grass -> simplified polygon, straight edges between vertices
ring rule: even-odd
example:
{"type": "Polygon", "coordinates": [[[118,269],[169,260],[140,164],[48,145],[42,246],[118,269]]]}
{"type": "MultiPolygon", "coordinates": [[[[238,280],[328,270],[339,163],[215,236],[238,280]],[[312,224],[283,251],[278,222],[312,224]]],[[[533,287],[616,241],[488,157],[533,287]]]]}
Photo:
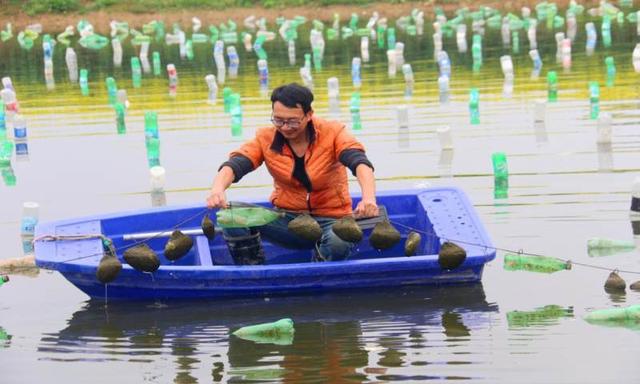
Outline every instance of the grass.
{"type": "MultiPolygon", "coordinates": [[[[81,0],[32,0],[24,1],[8,0],[9,4],[19,8],[30,15],[44,14],[85,13],[100,10],[109,10],[128,11],[134,13],[148,13],[162,10],[203,8],[214,9],[225,9],[233,7],[241,7],[248,8],[257,6],[267,8],[281,8],[310,5],[315,6],[344,5],[359,5],[380,2],[375,0],[95,0],[91,1],[81,0]]],[[[405,0],[387,0],[386,3],[401,3],[405,0]]]]}

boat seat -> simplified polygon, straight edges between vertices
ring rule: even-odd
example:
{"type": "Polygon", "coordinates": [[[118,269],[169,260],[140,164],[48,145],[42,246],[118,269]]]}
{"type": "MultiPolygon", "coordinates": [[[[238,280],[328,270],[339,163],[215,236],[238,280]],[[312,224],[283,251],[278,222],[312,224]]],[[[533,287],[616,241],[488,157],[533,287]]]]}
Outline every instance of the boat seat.
{"type": "Polygon", "coordinates": [[[379,205],[378,207],[379,211],[379,215],[374,217],[364,218],[360,219],[356,219],[356,223],[359,225],[362,230],[373,228],[377,223],[382,222],[388,219],[388,214],[385,206],[379,205]]]}
{"type": "Polygon", "coordinates": [[[195,236],[195,245],[196,249],[195,250],[200,262],[200,266],[212,266],[213,262],[209,242],[206,236],[202,235],[198,235],[200,236],[195,236]]]}

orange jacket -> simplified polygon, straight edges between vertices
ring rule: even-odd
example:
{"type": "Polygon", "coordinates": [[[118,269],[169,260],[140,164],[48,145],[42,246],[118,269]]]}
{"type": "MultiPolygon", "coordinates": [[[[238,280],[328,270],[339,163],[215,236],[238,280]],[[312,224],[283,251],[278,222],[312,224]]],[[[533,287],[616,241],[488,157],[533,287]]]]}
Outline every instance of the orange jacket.
{"type": "Polygon", "coordinates": [[[348,132],[343,124],[333,121],[329,121],[313,116],[311,125],[313,130],[310,134],[310,143],[305,155],[305,169],[312,185],[312,191],[308,192],[304,186],[293,175],[295,162],[293,153],[282,135],[273,127],[259,128],[255,138],[245,143],[237,150],[231,153],[230,157],[241,155],[251,160],[254,169],[265,163],[274,180],[274,190],[269,198],[274,206],[291,211],[307,211],[314,215],[339,218],[352,213],[352,203],[349,192],[346,168],[339,160],[341,152],[348,149],[364,151],[364,147],[348,132]]]}

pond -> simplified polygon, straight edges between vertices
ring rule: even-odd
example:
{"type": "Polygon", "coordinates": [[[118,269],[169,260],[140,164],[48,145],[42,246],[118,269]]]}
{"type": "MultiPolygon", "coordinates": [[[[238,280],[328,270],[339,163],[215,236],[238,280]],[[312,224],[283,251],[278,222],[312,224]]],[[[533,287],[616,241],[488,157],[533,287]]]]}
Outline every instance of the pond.
{"type": "MultiPolygon", "coordinates": [[[[416,37],[398,30],[397,41],[404,42],[404,60],[412,66],[414,83],[409,92],[401,69],[393,78],[388,74],[387,51],[370,42],[370,61],[361,63],[362,88],[354,88],[351,76],[352,58],[360,56],[360,37],[327,41],[321,70],[312,68],[315,114],[336,119],[353,128],[349,104],[353,92],[359,90],[361,129],[354,131],[373,163],[379,191],[434,186],[458,186],[467,193],[497,247],[573,260],[573,269],[552,274],[504,271],[502,252],[487,266],[481,284],[440,287],[421,287],[324,295],[219,301],[106,302],[89,299],[56,272],[42,270],[36,275],[14,275],[0,290],[0,365],[4,382],[72,383],[80,378],[95,383],[131,382],[178,383],[245,382],[334,382],[339,383],[444,380],[484,382],[548,382],[567,383],[636,382],[640,335],[634,328],[593,326],[582,319],[590,310],[639,304],[640,291],[609,295],[602,287],[610,271],[618,268],[628,284],[640,279],[639,250],[605,256],[590,256],[585,243],[594,237],[634,241],[629,214],[632,182],[640,173],[640,75],[633,70],[632,54],[637,38],[635,23],[612,24],[613,46],[604,48],[600,39],[593,55],[585,54],[585,17],[580,17],[569,70],[556,57],[555,31],[538,25],[538,48],[544,65],[538,76],[533,73],[526,33],[520,30],[520,52],[502,45],[500,30],[487,28],[483,41],[483,65],[473,71],[471,52],[457,53],[455,34],[442,39],[451,61],[450,93],[444,103],[439,92],[432,27],[416,37]],[[293,339],[264,343],[242,340],[230,334],[239,327],[289,317],[296,323],[293,339]],[[591,117],[589,82],[599,82],[599,113],[612,116],[611,144],[598,144],[598,120],[591,117]],[[508,160],[508,197],[495,198],[492,153],[503,152],[508,160]],[[547,71],[558,73],[558,101],[543,103],[545,121],[533,121],[537,100],[547,101],[547,71]],[[468,95],[473,87],[479,90],[479,123],[471,123],[468,95]],[[514,81],[506,81],[500,66],[500,56],[513,55],[514,81]],[[444,126],[450,127],[454,149],[442,150],[437,131],[444,126]],[[329,100],[327,79],[339,78],[339,103],[329,100]],[[398,109],[408,109],[408,127],[398,127],[398,109]],[[605,57],[615,58],[615,77],[608,76],[605,57]]],[[[207,74],[217,74],[210,43],[194,44],[194,60],[180,58],[178,46],[151,41],[150,52],[160,52],[162,74],[144,73],[140,88],[133,88],[129,59],[139,51],[128,42],[123,43],[123,66],[114,67],[110,45],[98,51],[82,48],[72,39],[79,67],[88,69],[88,95],[83,97],[77,83],[69,82],[64,45],[57,44],[52,55],[54,85],[46,87],[40,38],[29,52],[12,40],[0,44],[0,76],[11,76],[27,124],[28,154],[22,149],[2,171],[16,178],[0,185],[2,259],[23,255],[20,227],[23,201],[39,202],[40,222],[138,209],[160,204],[177,205],[204,201],[215,173],[230,151],[270,121],[269,89],[293,81],[302,82],[299,70],[309,49],[309,21],[299,28],[295,65],[289,64],[287,44],[280,38],[263,43],[268,56],[268,85],[261,88],[255,54],[236,43],[240,62],[237,78],[227,75],[214,105],[208,103],[207,74]],[[145,152],[144,115],[150,110],[158,113],[161,164],[166,170],[165,194],[160,200],[150,193],[149,166],[145,152]],[[126,133],[118,134],[114,109],[109,105],[105,79],[110,75],[127,94],[126,133]],[[243,114],[241,135],[232,137],[231,116],[223,111],[222,87],[229,87],[240,94],[243,114]],[[174,63],[179,81],[175,96],[170,96],[165,66],[174,63]]],[[[263,166],[227,191],[229,199],[265,198],[271,190],[271,178],[263,166]]],[[[357,180],[350,178],[351,190],[358,191],[357,180]]],[[[471,48],[471,24],[466,36],[471,48]]]]}

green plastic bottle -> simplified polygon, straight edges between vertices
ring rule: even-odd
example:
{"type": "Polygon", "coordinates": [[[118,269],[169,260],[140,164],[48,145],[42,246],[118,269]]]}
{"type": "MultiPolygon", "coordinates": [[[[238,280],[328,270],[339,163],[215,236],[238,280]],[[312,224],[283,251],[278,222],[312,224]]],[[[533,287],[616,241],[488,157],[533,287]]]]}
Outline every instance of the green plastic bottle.
{"type": "Polygon", "coordinates": [[[185,44],[186,50],[186,56],[189,61],[192,61],[194,58],[194,54],[193,43],[191,39],[187,39],[185,44]]]}
{"type": "Polygon", "coordinates": [[[480,124],[479,105],[479,89],[475,88],[470,89],[469,98],[470,124],[475,125],[480,124]]]}
{"type": "Polygon", "coordinates": [[[257,206],[244,206],[236,207],[232,205],[229,208],[216,211],[217,224],[223,228],[242,228],[262,226],[267,224],[283,216],[284,214],[271,209],[269,209],[257,206]]]}
{"type": "Polygon", "coordinates": [[[395,47],[396,39],[395,28],[389,28],[386,30],[387,36],[387,45],[388,49],[394,49],[395,47]]]}
{"type": "Polygon", "coordinates": [[[509,185],[508,180],[508,170],[507,161],[505,153],[501,152],[497,152],[492,154],[492,159],[494,175],[494,198],[499,199],[508,197],[508,189],[509,185]]]}
{"type": "Polygon", "coordinates": [[[520,270],[533,272],[546,273],[551,273],[564,270],[571,270],[571,265],[570,261],[565,261],[551,257],[506,253],[504,256],[504,269],[510,271],[520,270]]]}
{"type": "Polygon", "coordinates": [[[519,54],[520,52],[520,46],[519,31],[513,31],[512,34],[512,53],[515,54],[519,54]]]}
{"type": "Polygon", "coordinates": [[[79,78],[79,85],[81,90],[81,94],[84,96],[88,96],[89,94],[88,74],[88,70],[83,68],[84,69],[80,69],[79,78]]]}
{"type": "Polygon", "coordinates": [[[554,71],[549,71],[547,74],[548,96],[548,101],[551,102],[556,102],[557,100],[558,85],[557,81],[557,73],[554,71]]]}
{"type": "Polygon", "coordinates": [[[4,182],[6,186],[11,187],[15,186],[17,182],[17,179],[13,170],[11,166],[8,166],[4,167],[0,167],[0,172],[2,176],[4,182]]]}
{"type": "Polygon", "coordinates": [[[361,131],[362,129],[361,116],[359,111],[355,112],[353,112],[351,113],[352,119],[352,130],[355,131],[361,131]]]}
{"type": "Polygon", "coordinates": [[[261,335],[265,336],[269,335],[290,334],[294,333],[295,330],[293,321],[289,318],[285,318],[279,320],[275,322],[258,324],[249,326],[242,327],[232,333],[239,337],[253,335],[261,335]]]}
{"type": "Polygon", "coordinates": [[[138,57],[132,57],[131,60],[132,82],[134,88],[140,88],[141,86],[142,71],[140,61],[138,57]]]}
{"type": "Polygon", "coordinates": [[[117,133],[120,134],[124,134],[126,133],[126,129],[125,120],[126,109],[123,103],[122,103],[117,102],[114,106],[115,111],[116,113],[116,117],[117,133]]]}
{"type": "Polygon", "coordinates": [[[160,165],[159,159],[160,153],[160,138],[150,137],[146,141],[147,156],[148,164],[149,168],[160,165]]]}
{"type": "Polygon", "coordinates": [[[231,129],[233,137],[242,137],[242,118],[243,116],[241,104],[241,97],[239,93],[232,93],[229,98],[230,108],[229,106],[229,111],[231,115],[231,129]]]}
{"type": "Polygon", "coordinates": [[[322,70],[322,50],[321,48],[316,46],[317,47],[313,47],[313,58],[314,68],[317,72],[318,71],[322,70]]]}
{"type": "Polygon", "coordinates": [[[587,241],[587,249],[589,256],[607,256],[623,252],[633,251],[636,247],[634,241],[618,240],[602,238],[595,237],[597,238],[592,238],[587,241]]]}
{"type": "Polygon", "coordinates": [[[385,37],[386,27],[383,25],[378,25],[376,30],[377,34],[377,45],[379,49],[381,49],[385,48],[385,41],[386,41],[385,37]]]}
{"type": "Polygon", "coordinates": [[[231,95],[233,94],[233,90],[229,87],[224,87],[223,89],[223,93],[224,113],[230,113],[231,107],[231,95]]]}
{"type": "Polygon", "coordinates": [[[154,76],[160,76],[161,74],[161,61],[159,52],[155,51],[154,51],[152,55],[153,67],[153,72],[154,76]]]}
{"type": "Polygon", "coordinates": [[[0,275],[0,286],[4,285],[5,283],[9,282],[9,276],[5,275],[0,275]]]}
{"type": "Polygon", "coordinates": [[[158,139],[159,135],[157,116],[157,112],[153,111],[146,111],[145,114],[145,126],[144,130],[145,134],[145,138],[153,137],[158,139]]]}
{"type": "Polygon", "coordinates": [[[114,105],[116,101],[118,88],[115,79],[112,77],[107,77],[105,80],[108,96],[108,102],[110,105],[114,105]]]}
{"type": "Polygon", "coordinates": [[[472,67],[473,71],[479,71],[482,66],[482,36],[478,34],[474,34],[472,40],[472,57],[473,63],[472,67]]]}
{"type": "Polygon", "coordinates": [[[603,45],[606,48],[610,48],[611,46],[612,39],[611,34],[611,23],[610,16],[604,14],[601,27],[601,33],[602,37],[603,45]]]}
{"type": "Polygon", "coordinates": [[[360,112],[360,106],[361,96],[359,92],[354,92],[351,97],[349,107],[350,105],[350,112],[360,112]]]}
{"type": "Polygon", "coordinates": [[[640,322],[640,304],[627,307],[595,310],[585,315],[584,319],[588,322],[592,323],[609,322],[640,322]]]}
{"type": "Polygon", "coordinates": [[[356,30],[359,19],[358,14],[356,13],[352,13],[351,16],[349,23],[349,27],[353,30],[356,30]]]}
{"type": "Polygon", "coordinates": [[[593,81],[589,83],[590,103],[590,118],[593,120],[597,119],[599,115],[599,111],[600,91],[598,82],[593,81]]]}
{"type": "Polygon", "coordinates": [[[14,142],[10,140],[6,139],[0,139],[0,167],[6,167],[10,165],[12,156],[14,151],[14,142]]]}
{"type": "Polygon", "coordinates": [[[262,344],[290,345],[293,344],[294,331],[292,319],[283,319],[276,322],[244,327],[239,329],[233,333],[236,337],[262,344]]]}

